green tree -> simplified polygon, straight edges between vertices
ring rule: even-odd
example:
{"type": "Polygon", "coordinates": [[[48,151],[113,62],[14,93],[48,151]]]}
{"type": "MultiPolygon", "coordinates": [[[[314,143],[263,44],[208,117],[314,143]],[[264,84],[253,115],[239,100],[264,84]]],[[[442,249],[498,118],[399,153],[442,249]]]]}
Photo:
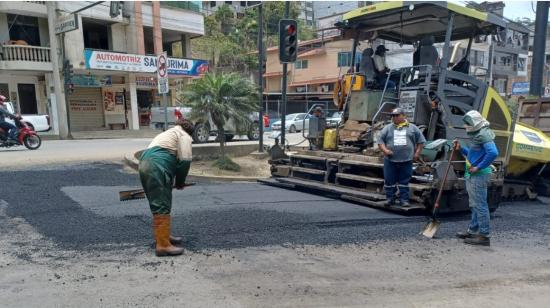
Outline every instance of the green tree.
{"type": "Polygon", "coordinates": [[[216,74],[207,73],[201,78],[189,83],[182,94],[182,100],[185,106],[191,107],[192,111],[190,116],[193,121],[207,123],[209,116],[212,120],[213,124],[217,127],[220,145],[220,158],[217,162],[225,162],[219,169],[229,169],[224,167],[231,161],[225,156],[225,133],[224,126],[231,120],[239,128],[250,127],[252,124],[249,117],[252,112],[258,110],[258,91],[255,84],[248,80],[236,74],[231,73],[229,74],[220,73],[216,74]]]}

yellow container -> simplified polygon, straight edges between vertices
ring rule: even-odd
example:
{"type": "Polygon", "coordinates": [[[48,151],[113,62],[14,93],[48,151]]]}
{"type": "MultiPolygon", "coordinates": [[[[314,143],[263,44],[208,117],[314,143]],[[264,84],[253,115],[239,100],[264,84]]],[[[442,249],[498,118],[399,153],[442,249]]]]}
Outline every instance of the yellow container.
{"type": "Polygon", "coordinates": [[[324,133],[323,148],[325,150],[336,150],[337,148],[337,130],[335,129],[325,129],[324,133]]]}
{"type": "Polygon", "coordinates": [[[359,74],[355,74],[355,78],[354,80],[353,77],[353,74],[346,74],[344,78],[345,82],[345,91],[347,92],[349,89],[353,78],[354,84],[351,86],[351,90],[356,91],[360,90],[362,89],[365,82],[365,78],[364,75],[359,74]]]}

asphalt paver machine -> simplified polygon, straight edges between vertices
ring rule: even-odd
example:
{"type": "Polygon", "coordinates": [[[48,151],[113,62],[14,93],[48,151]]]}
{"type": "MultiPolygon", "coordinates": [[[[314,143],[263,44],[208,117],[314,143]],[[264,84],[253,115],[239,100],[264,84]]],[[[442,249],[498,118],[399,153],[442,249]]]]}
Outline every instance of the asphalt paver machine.
{"type": "MultiPolygon", "coordinates": [[[[535,128],[515,123],[504,101],[495,90],[484,81],[469,74],[468,56],[473,42],[477,37],[495,35],[506,29],[507,22],[498,16],[446,2],[409,2],[397,1],[377,3],[348,12],[337,25],[344,39],[353,39],[352,59],[355,60],[359,44],[369,44],[375,40],[382,40],[415,47],[416,51],[412,56],[413,66],[393,69],[385,80],[375,80],[369,60],[373,50],[364,50],[360,65],[353,63],[351,72],[344,75],[335,87],[334,102],[342,112],[342,121],[335,134],[337,149],[275,151],[270,160],[272,177],[263,183],[288,188],[323,192],[347,200],[370,206],[406,213],[422,212],[432,209],[451,153],[450,142],[457,138],[467,146],[468,140],[462,119],[469,110],[477,110],[489,121],[496,136],[495,142],[500,154],[493,165],[494,171],[489,187],[488,197],[490,210],[496,209],[504,196],[508,197],[505,192],[506,168],[512,159],[535,161],[533,168],[543,165],[549,158],[540,153],[550,150],[550,139],[535,128]],[[409,120],[420,128],[428,141],[422,154],[422,161],[415,162],[411,184],[411,207],[394,206],[384,207],[383,155],[377,150],[376,137],[383,126],[391,121],[389,111],[397,106],[404,109],[409,120]],[[469,41],[465,56],[451,63],[453,55],[452,41],[469,41]],[[535,145],[529,143],[536,139],[543,142],[535,145]],[[434,45],[442,45],[440,53],[434,45]],[[390,80],[397,86],[389,88],[390,80]],[[514,144],[514,135],[527,135],[518,137],[514,144]]],[[[468,210],[468,199],[464,181],[465,158],[458,152],[451,159],[452,168],[443,187],[444,191],[440,204],[440,213],[468,210]]]]}

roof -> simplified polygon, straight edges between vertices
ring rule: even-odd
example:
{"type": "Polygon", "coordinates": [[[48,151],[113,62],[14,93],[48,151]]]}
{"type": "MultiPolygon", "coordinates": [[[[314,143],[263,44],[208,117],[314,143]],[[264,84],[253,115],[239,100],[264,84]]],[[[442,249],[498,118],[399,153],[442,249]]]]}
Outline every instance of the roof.
{"type": "Polygon", "coordinates": [[[504,19],[494,14],[479,11],[452,3],[441,1],[426,2],[408,1],[394,1],[392,2],[383,2],[360,8],[344,14],[343,21],[336,24],[346,32],[353,32],[357,30],[375,37],[395,42],[401,42],[407,44],[411,44],[426,36],[433,35],[436,42],[444,42],[449,16],[454,15],[454,25],[451,40],[467,39],[474,35],[494,33],[497,29],[506,27],[507,23],[504,19]]]}
{"type": "MultiPolygon", "coordinates": [[[[341,36],[339,35],[330,35],[332,36],[328,36],[314,39],[310,40],[302,41],[298,42],[298,47],[306,46],[306,45],[323,42],[329,41],[333,41],[341,38],[341,36]]],[[[267,49],[268,53],[270,51],[276,51],[278,50],[278,46],[274,46],[267,49]]]]}
{"type": "Polygon", "coordinates": [[[296,57],[300,58],[310,57],[312,56],[326,54],[326,49],[324,48],[314,48],[316,49],[311,49],[301,53],[296,57]]]}
{"type": "Polygon", "coordinates": [[[294,82],[288,85],[290,87],[295,87],[308,85],[313,84],[314,84],[334,83],[338,81],[338,77],[332,77],[334,78],[315,79],[297,82],[294,82]]]}

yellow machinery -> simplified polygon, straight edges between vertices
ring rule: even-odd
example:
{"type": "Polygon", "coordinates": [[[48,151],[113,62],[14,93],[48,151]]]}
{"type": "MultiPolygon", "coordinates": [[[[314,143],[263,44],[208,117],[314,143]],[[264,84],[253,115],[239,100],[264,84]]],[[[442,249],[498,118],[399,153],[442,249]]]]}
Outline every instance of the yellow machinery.
{"type": "MultiPolygon", "coordinates": [[[[364,75],[354,72],[345,75],[335,87],[334,102],[343,112],[343,123],[336,132],[326,132],[324,149],[333,149],[337,145],[338,151],[302,150],[271,157],[272,178],[264,183],[288,188],[321,190],[342,199],[384,209],[383,155],[377,150],[374,141],[379,130],[389,121],[388,112],[397,106],[405,110],[408,119],[422,130],[428,141],[422,154],[423,161],[414,163],[414,173],[410,184],[412,205],[408,208],[392,207],[388,209],[400,212],[426,211],[432,209],[450,154],[450,141],[457,138],[467,143],[469,139],[463,126],[462,115],[471,110],[478,110],[491,124],[499,154],[494,164],[495,170],[489,185],[488,198],[490,210],[496,209],[504,196],[512,198],[525,196],[525,188],[529,185],[520,178],[550,161],[550,139],[537,129],[514,121],[504,101],[492,87],[470,75],[468,57],[472,42],[478,35],[494,35],[506,28],[506,21],[495,15],[445,2],[416,2],[397,1],[377,3],[346,13],[342,21],[337,24],[344,38],[354,39],[353,60],[359,41],[378,39],[414,46],[429,35],[435,43],[444,43],[440,59],[429,58],[434,52],[435,47],[420,44],[420,65],[393,69],[388,76],[396,79],[396,89],[387,88],[388,83],[369,88],[365,83],[364,75]],[[466,55],[454,65],[450,65],[451,41],[469,40],[466,55]],[[504,183],[506,172],[512,180],[511,187],[504,183]]],[[[469,210],[464,180],[464,157],[456,152],[451,170],[445,185],[440,212],[452,212],[469,210]]]]}

